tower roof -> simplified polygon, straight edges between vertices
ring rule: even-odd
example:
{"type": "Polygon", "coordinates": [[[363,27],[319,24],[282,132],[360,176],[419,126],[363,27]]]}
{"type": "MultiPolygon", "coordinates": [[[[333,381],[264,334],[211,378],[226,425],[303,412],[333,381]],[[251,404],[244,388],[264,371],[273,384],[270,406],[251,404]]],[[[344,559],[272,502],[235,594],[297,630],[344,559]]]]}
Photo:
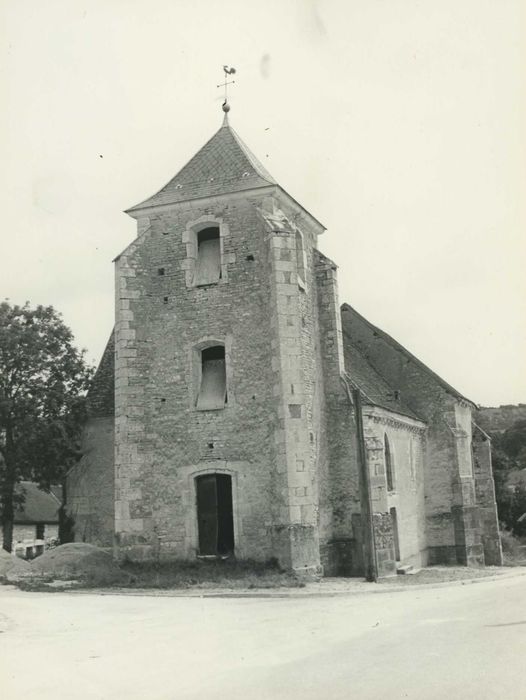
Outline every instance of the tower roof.
{"type": "Polygon", "coordinates": [[[131,214],[147,208],[186,201],[194,199],[248,190],[278,184],[229,125],[226,119],[223,125],[183,168],[157,193],[126,211],[131,214]]]}

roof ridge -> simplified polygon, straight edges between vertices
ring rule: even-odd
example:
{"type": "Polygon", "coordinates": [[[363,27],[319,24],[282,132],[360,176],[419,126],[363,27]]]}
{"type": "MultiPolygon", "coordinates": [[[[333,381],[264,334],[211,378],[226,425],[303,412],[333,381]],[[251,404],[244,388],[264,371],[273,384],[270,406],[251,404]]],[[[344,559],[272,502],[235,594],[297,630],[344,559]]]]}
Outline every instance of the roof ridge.
{"type": "MultiPolygon", "coordinates": [[[[341,312],[348,310],[358,317],[370,328],[374,331],[395,349],[413,361],[428,374],[432,376],[447,392],[477,407],[477,404],[462,394],[431,369],[423,362],[387,333],[369,321],[345,301],[341,306],[341,312]]],[[[342,330],[345,331],[342,323],[342,330]]],[[[345,334],[349,337],[348,333],[345,334]]]]}
{"type": "Polygon", "coordinates": [[[260,161],[252,152],[233,128],[227,124],[221,128],[227,128],[251,164],[262,179],[266,180],[271,184],[278,184],[277,182],[260,161]]]}

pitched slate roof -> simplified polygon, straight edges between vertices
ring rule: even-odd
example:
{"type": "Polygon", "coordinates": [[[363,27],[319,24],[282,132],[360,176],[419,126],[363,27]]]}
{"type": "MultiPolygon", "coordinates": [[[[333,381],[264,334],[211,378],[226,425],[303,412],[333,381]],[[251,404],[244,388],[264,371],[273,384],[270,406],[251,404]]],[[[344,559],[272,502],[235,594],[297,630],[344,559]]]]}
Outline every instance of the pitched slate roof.
{"type": "Polygon", "coordinates": [[[58,523],[58,513],[61,503],[59,498],[54,494],[61,493],[61,488],[57,486],[52,486],[52,492],[47,492],[40,489],[36,483],[27,481],[21,481],[16,488],[16,493],[24,496],[24,503],[17,507],[15,511],[14,522],[18,524],[45,523],[58,523]]]}
{"type": "MultiPolygon", "coordinates": [[[[349,339],[353,337],[353,324],[362,324],[363,327],[367,327],[373,335],[375,339],[380,339],[393,349],[397,353],[416,365],[448,393],[456,398],[469,403],[476,408],[476,404],[472,401],[464,396],[428,367],[404,347],[385,332],[371,323],[348,304],[344,303],[341,307],[342,319],[342,326],[344,334],[349,339]]],[[[360,348],[362,352],[366,350],[365,346],[360,348]]]]}
{"type": "Polygon", "coordinates": [[[114,415],[114,394],[115,390],[114,377],[114,360],[115,346],[114,329],[111,334],[98,367],[90,386],[87,397],[87,407],[89,416],[94,418],[105,417],[114,415]]]}
{"type": "Polygon", "coordinates": [[[421,420],[403,401],[403,400],[380,374],[373,367],[362,353],[359,348],[352,344],[348,337],[344,334],[344,347],[345,365],[351,383],[360,390],[365,404],[375,405],[400,414],[416,419],[421,420]]]}
{"type": "Polygon", "coordinates": [[[193,199],[248,190],[278,184],[229,125],[226,121],[223,125],[183,168],[158,192],[149,198],[127,210],[129,214],[145,208],[186,201],[193,199]]]}

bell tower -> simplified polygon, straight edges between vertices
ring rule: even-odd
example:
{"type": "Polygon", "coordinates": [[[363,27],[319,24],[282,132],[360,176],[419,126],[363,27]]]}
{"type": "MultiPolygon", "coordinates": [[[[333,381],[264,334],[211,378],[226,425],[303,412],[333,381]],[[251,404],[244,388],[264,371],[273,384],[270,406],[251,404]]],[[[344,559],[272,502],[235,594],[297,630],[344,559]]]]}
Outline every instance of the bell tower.
{"type": "Polygon", "coordinates": [[[137,221],[137,237],[116,260],[115,391],[115,540],[118,554],[136,558],[236,557],[263,560],[277,558],[282,566],[310,574],[320,571],[317,451],[322,422],[321,350],[319,346],[315,266],[316,240],[324,228],[277,183],[228,124],[229,105],[225,102],[223,125],[171,181],[156,194],[126,211],[137,221]]]}

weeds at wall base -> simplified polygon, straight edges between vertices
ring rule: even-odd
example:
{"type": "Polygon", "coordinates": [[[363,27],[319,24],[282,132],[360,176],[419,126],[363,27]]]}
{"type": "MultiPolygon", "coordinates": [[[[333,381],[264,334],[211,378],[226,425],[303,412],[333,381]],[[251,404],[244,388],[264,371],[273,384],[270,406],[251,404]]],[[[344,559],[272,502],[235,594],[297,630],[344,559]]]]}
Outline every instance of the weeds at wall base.
{"type": "Polygon", "coordinates": [[[504,529],[500,531],[503,555],[503,565],[509,567],[522,566],[526,566],[526,537],[518,537],[508,530],[504,529]]]}
{"type": "Polygon", "coordinates": [[[200,588],[246,589],[302,588],[306,585],[294,574],[283,570],[273,561],[262,563],[250,561],[218,561],[174,562],[137,562],[123,561],[118,574],[108,574],[98,572],[72,576],[54,580],[50,577],[27,577],[11,583],[18,586],[21,590],[37,592],[53,592],[77,589],[103,588],[152,589],[162,590],[200,588]]]}

